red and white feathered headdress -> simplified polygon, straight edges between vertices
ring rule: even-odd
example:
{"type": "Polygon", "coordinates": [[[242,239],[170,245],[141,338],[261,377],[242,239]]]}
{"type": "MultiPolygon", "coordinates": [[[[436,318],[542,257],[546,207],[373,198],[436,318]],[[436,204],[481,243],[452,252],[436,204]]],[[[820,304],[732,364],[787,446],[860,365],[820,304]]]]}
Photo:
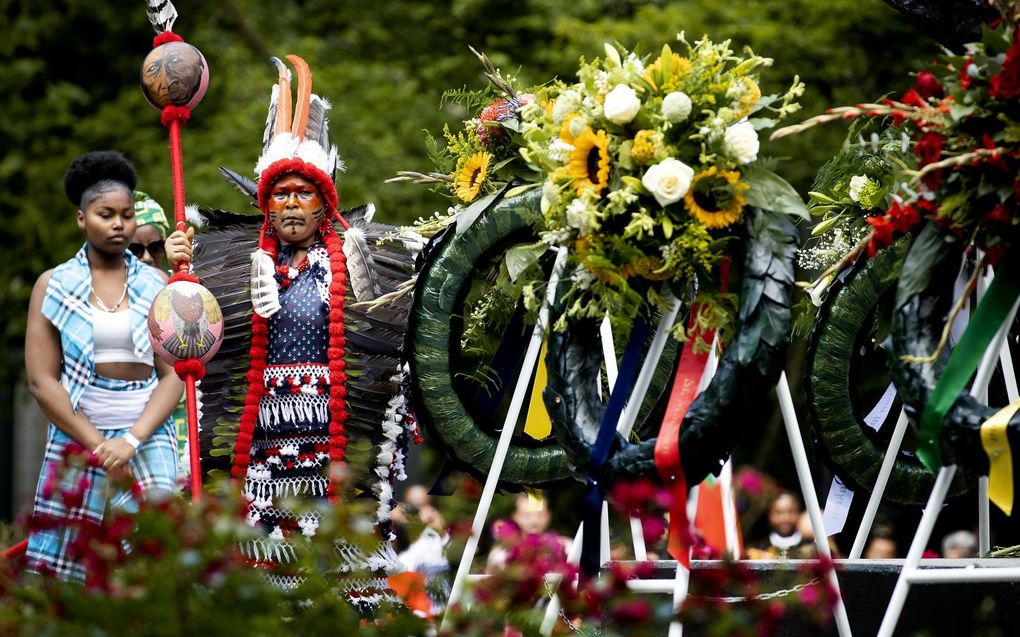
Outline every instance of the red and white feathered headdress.
{"type": "Polygon", "coordinates": [[[279,81],[273,88],[263,138],[263,150],[254,170],[258,178],[258,206],[266,213],[269,190],[275,181],[284,174],[298,173],[317,185],[327,206],[327,216],[332,218],[337,209],[338,200],[334,179],[336,171],[344,167],[338,159],[336,147],[329,143],[327,113],[331,106],[328,101],[312,93],[312,75],[306,62],[300,56],[290,55],[285,57],[294,67],[298,79],[297,97],[292,108],[291,73],[280,59],[272,58],[279,70],[279,81]]]}
{"type": "MultiPolygon", "coordinates": [[[[279,239],[273,233],[268,211],[268,197],[273,184],[285,174],[298,174],[317,185],[327,210],[319,230],[329,258],[331,279],[329,285],[329,341],[327,354],[330,374],[328,437],[331,463],[342,463],[345,457],[346,437],[344,425],[347,418],[346,392],[344,302],[347,292],[347,246],[333,225],[337,221],[350,233],[353,246],[357,235],[338,214],[338,197],[334,179],[335,170],[343,167],[338,160],[336,150],[328,141],[327,101],[311,93],[311,73],[305,61],[296,55],[287,55],[298,76],[297,100],[291,108],[290,70],[278,59],[273,58],[279,70],[279,82],[273,89],[263,140],[263,152],[256,165],[258,203],[265,216],[257,249],[252,258],[252,341],[247,378],[249,386],[234,448],[233,478],[243,480],[250,462],[250,452],[261,399],[267,392],[264,383],[270,317],[280,309],[275,260],[280,248],[279,239]]],[[[330,495],[335,497],[339,485],[331,482],[330,495]]]]}

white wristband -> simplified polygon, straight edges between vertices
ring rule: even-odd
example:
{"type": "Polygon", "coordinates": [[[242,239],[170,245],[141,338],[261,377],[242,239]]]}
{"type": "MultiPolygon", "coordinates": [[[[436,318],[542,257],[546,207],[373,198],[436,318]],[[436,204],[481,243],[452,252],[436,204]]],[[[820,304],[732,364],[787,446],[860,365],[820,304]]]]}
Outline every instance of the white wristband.
{"type": "Polygon", "coordinates": [[[132,447],[136,452],[139,447],[141,443],[136,436],[129,432],[125,432],[122,436],[132,447]]]}

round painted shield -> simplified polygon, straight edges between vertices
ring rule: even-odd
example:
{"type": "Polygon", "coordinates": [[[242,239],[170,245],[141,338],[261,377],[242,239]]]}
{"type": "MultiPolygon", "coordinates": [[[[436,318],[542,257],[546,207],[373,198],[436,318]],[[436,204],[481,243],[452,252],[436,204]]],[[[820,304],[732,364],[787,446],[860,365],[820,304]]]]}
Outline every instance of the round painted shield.
{"type": "Polygon", "coordinates": [[[143,63],[140,76],[142,91],[149,103],[160,110],[168,105],[185,106],[193,110],[203,98],[208,87],[209,77],[208,65],[203,55],[196,47],[184,42],[168,42],[153,49],[146,57],[143,63]]]}
{"type": "Polygon", "coordinates": [[[187,359],[197,359],[206,364],[217,352],[222,342],[224,325],[222,312],[214,296],[204,287],[196,283],[185,281],[178,281],[170,284],[156,295],[148,315],[149,338],[155,353],[160,359],[170,364],[187,359]]]}

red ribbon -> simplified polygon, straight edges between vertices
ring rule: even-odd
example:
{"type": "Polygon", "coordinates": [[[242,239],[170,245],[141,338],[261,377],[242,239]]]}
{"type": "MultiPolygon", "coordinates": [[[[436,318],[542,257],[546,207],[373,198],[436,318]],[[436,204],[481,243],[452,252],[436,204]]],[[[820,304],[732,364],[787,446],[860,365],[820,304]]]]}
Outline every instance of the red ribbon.
{"type": "MultiPolygon", "coordinates": [[[[670,555],[686,568],[690,569],[690,523],[687,516],[687,496],[688,490],[679,448],[681,427],[687,412],[698,394],[698,388],[708,362],[711,350],[695,354],[693,344],[699,340],[713,345],[715,330],[696,331],[696,319],[701,309],[701,304],[694,304],[688,326],[688,343],[681,354],[663,421],[659,431],[654,453],[655,466],[661,479],[673,496],[670,511],[669,531],[667,548],[670,555]]],[[[721,290],[725,295],[729,277],[729,262],[725,258],[720,266],[721,290]]]]}
{"type": "Polygon", "coordinates": [[[688,326],[690,338],[680,357],[665,416],[658,435],[654,455],[655,464],[660,477],[673,496],[670,511],[668,550],[671,556],[686,567],[690,568],[689,533],[689,521],[687,517],[687,484],[680,456],[679,442],[681,426],[688,410],[698,394],[698,388],[709,358],[709,352],[695,353],[692,344],[697,337],[711,343],[715,331],[690,333],[700,307],[696,304],[692,309],[692,315],[688,326]]]}

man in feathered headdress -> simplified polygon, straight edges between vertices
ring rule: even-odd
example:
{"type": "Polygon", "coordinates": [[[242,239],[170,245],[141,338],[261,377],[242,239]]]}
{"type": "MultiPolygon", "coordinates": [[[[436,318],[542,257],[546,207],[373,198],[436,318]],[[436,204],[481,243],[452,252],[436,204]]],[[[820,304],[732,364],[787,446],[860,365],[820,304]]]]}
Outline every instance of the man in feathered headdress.
{"type": "MultiPolygon", "coordinates": [[[[235,184],[256,198],[263,215],[257,248],[251,259],[251,337],[248,389],[233,450],[232,475],[243,487],[250,504],[249,521],[265,529],[269,537],[248,547],[254,560],[286,561],[293,547],[286,539],[292,534],[314,535],[319,523],[315,515],[296,516],[281,505],[284,497],[338,499],[345,476],[348,421],[367,422],[384,435],[372,470],[378,482],[372,489],[379,501],[380,521],[388,519],[391,498],[390,477],[403,471],[399,437],[407,420],[399,412],[399,344],[393,344],[382,376],[363,375],[384,395],[383,408],[359,410],[358,398],[349,397],[348,365],[358,365],[357,352],[348,351],[345,303],[349,287],[358,301],[379,295],[380,283],[362,228],[350,226],[338,212],[338,197],[333,176],[338,166],[337,154],[327,137],[326,101],[311,93],[311,74],[304,60],[290,54],[298,79],[297,99],[291,107],[290,70],[278,59],[279,80],[273,91],[263,142],[263,152],[256,166],[257,185],[235,176],[235,184]]],[[[377,573],[400,566],[387,540],[372,555],[347,554],[353,569],[370,568],[377,573]]],[[[167,255],[173,265],[191,256],[191,233],[177,231],[167,239],[167,255]]],[[[375,576],[362,585],[364,605],[388,596],[385,578],[375,576]]],[[[292,576],[272,575],[283,586],[295,585],[298,580],[292,576]]],[[[196,254],[196,272],[202,268],[202,254],[196,254]]],[[[402,324],[393,331],[402,334],[402,324]]]]}

